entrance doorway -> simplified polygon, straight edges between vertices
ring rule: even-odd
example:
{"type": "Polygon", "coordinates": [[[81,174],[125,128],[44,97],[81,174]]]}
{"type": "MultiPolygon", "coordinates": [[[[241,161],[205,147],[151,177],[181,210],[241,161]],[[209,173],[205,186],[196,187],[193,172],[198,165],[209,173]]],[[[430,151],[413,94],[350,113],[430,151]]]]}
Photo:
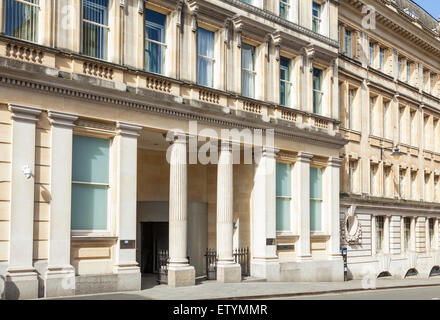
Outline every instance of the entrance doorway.
{"type": "Polygon", "coordinates": [[[168,222],[141,222],[141,273],[158,273],[160,268],[159,264],[158,253],[164,250],[168,250],[169,242],[169,226],[168,222]]]}

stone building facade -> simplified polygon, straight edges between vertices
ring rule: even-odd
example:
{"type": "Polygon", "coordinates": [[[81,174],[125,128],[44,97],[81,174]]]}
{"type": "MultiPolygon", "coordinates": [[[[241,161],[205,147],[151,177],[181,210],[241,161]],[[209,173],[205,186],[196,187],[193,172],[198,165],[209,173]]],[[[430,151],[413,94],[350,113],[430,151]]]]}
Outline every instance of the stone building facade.
{"type": "Polygon", "coordinates": [[[347,142],[340,132],[338,58],[338,0],[251,1],[227,0],[124,0],[1,0],[0,5],[0,297],[10,299],[62,296],[84,293],[141,289],[141,274],[157,271],[157,253],[167,251],[169,256],[168,284],[172,286],[193,285],[196,277],[205,275],[205,249],[214,247],[218,253],[217,280],[224,282],[241,281],[240,265],[232,259],[233,249],[250,247],[251,276],[275,281],[342,281],[343,264],[340,252],[340,150],[347,142]],[[219,155],[219,163],[190,162],[205,148],[219,155]],[[234,162],[234,150],[244,158],[249,149],[253,150],[251,163],[234,162]]]}
{"type": "Polygon", "coordinates": [[[348,273],[351,278],[390,276],[401,278],[412,276],[428,277],[438,273],[440,261],[439,248],[440,192],[440,125],[440,51],[439,22],[411,1],[340,1],[339,12],[340,51],[339,74],[341,121],[341,132],[350,141],[344,148],[344,164],[342,172],[341,205],[341,228],[342,244],[348,248],[348,273]],[[370,28],[361,23],[368,22],[358,18],[368,6],[375,8],[375,26],[370,28]]]}

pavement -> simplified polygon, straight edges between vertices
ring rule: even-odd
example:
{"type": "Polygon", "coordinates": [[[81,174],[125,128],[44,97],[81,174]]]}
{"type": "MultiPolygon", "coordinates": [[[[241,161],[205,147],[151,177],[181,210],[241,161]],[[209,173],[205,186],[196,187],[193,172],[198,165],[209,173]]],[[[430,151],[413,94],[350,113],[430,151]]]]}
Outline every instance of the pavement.
{"type": "Polygon", "coordinates": [[[206,300],[225,299],[229,300],[254,299],[274,299],[278,298],[285,299],[296,297],[316,296],[329,294],[338,295],[346,293],[356,293],[377,292],[382,290],[418,288],[428,288],[437,289],[432,293],[440,298],[440,280],[440,276],[427,279],[411,278],[400,280],[388,278],[360,280],[353,280],[345,282],[266,282],[259,279],[248,278],[241,283],[232,283],[225,284],[214,281],[199,281],[195,286],[175,288],[168,287],[167,285],[158,285],[155,280],[157,278],[147,277],[143,277],[142,282],[142,291],[137,291],[81,295],[55,299],[84,300],[206,300]]]}

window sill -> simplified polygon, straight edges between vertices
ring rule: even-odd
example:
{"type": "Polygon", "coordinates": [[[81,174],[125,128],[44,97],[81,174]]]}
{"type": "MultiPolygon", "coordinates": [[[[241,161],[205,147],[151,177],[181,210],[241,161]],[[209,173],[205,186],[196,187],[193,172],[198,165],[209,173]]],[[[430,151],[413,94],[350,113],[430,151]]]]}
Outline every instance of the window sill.
{"type": "Polygon", "coordinates": [[[112,242],[112,241],[116,242],[118,239],[118,237],[110,235],[110,233],[100,233],[96,232],[98,233],[72,233],[71,240],[74,241],[107,241],[112,242]]]}
{"type": "Polygon", "coordinates": [[[311,232],[310,237],[314,239],[316,239],[329,240],[331,236],[322,232],[311,232]]]}
{"type": "Polygon", "coordinates": [[[300,236],[296,234],[289,231],[277,231],[276,233],[276,237],[279,238],[291,238],[298,239],[299,237],[300,236]]]}

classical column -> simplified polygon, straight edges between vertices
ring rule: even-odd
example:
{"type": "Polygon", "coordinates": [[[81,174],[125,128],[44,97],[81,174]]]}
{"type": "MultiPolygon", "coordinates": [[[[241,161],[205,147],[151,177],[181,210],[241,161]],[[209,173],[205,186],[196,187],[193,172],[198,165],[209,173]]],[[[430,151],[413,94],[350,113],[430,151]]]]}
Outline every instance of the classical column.
{"type": "Polygon", "coordinates": [[[6,299],[26,299],[38,297],[38,277],[33,264],[33,240],[34,218],[34,193],[35,151],[36,123],[41,112],[40,109],[19,106],[10,104],[9,109],[12,113],[12,140],[11,183],[10,220],[9,265],[7,270],[5,282],[5,295],[6,299]]]}
{"type": "Polygon", "coordinates": [[[329,158],[328,164],[326,170],[326,181],[327,185],[325,189],[327,193],[327,206],[328,228],[330,237],[329,242],[329,252],[330,258],[335,259],[341,259],[340,248],[340,209],[339,202],[340,180],[340,169],[343,159],[337,158],[329,158]]]}
{"type": "Polygon", "coordinates": [[[294,197],[295,198],[294,202],[296,207],[298,226],[299,239],[297,243],[297,260],[300,261],[311,260],[310,237],[310,163],[313,156],[312,154],[302,152],[298,154],[294,167],[294,184],[295,188],[294,197]]]}
{"type": "Polygon", "coordinates": [[[117,125],[117,135],[114,140],[116,156],[116,187],[117,191],[116,204],[116,230],[118,238],[118,242],[115,249],[115,257],[114,261],[113,272],[118,275],[118,291],[140,290],[141,286],[141,278],[140,269],[136,260],[136,212],[137,170],[137,144],[139,133],[142,128],[134,125],[118,122],[117,125]]]}
{"type": "Polygon", "coordinates": [[[187,155],[187,139],[185,135],[181,134],[175,134],[173,143],[169,150],[170,173],[169,218],[169,255],[170,259],[168,271],[168,285],[175,287],[180,286],[195,285],[195,271],[194,267],[189,265],[187,257],[187,163],[186,159],[187,155]]]}
{"type": "Polygon", "coordinates": [[[276,250],[276,161],[275,157],[277,150],[273,148],[264,148],[262,155],[257,165],[254,179],[253,196],[252,225],[252,251],[251,274],[255,277],[265,278],[269,281],[276,281],[280,279],[280,266],[276,250]]]}
{"type": "Polygon", "coordinates": [[[73,123],[78,117],[74,115],[49,111],[49,117],[51,126],[51,158],[50,175],[51,179],[50,183],[51,197],[50,203],[48,263],[47,271],[44,278],[44,283],[45,297],[67,296],[75,294],[75,271],[70,262],[71,217],[71,205],[72,163],[72,131],[73,123]]]}
{"type": "Polygon", "coordinates": [[[233,256],[233,162],[232,145],[227,141],[222,141],[221,143],[218,166],[217,191],[217,251],[218,255],[217,276],[217,281],[222,282],[241,282],[241,268],[239,264],[235,263],[233,256]]]}

